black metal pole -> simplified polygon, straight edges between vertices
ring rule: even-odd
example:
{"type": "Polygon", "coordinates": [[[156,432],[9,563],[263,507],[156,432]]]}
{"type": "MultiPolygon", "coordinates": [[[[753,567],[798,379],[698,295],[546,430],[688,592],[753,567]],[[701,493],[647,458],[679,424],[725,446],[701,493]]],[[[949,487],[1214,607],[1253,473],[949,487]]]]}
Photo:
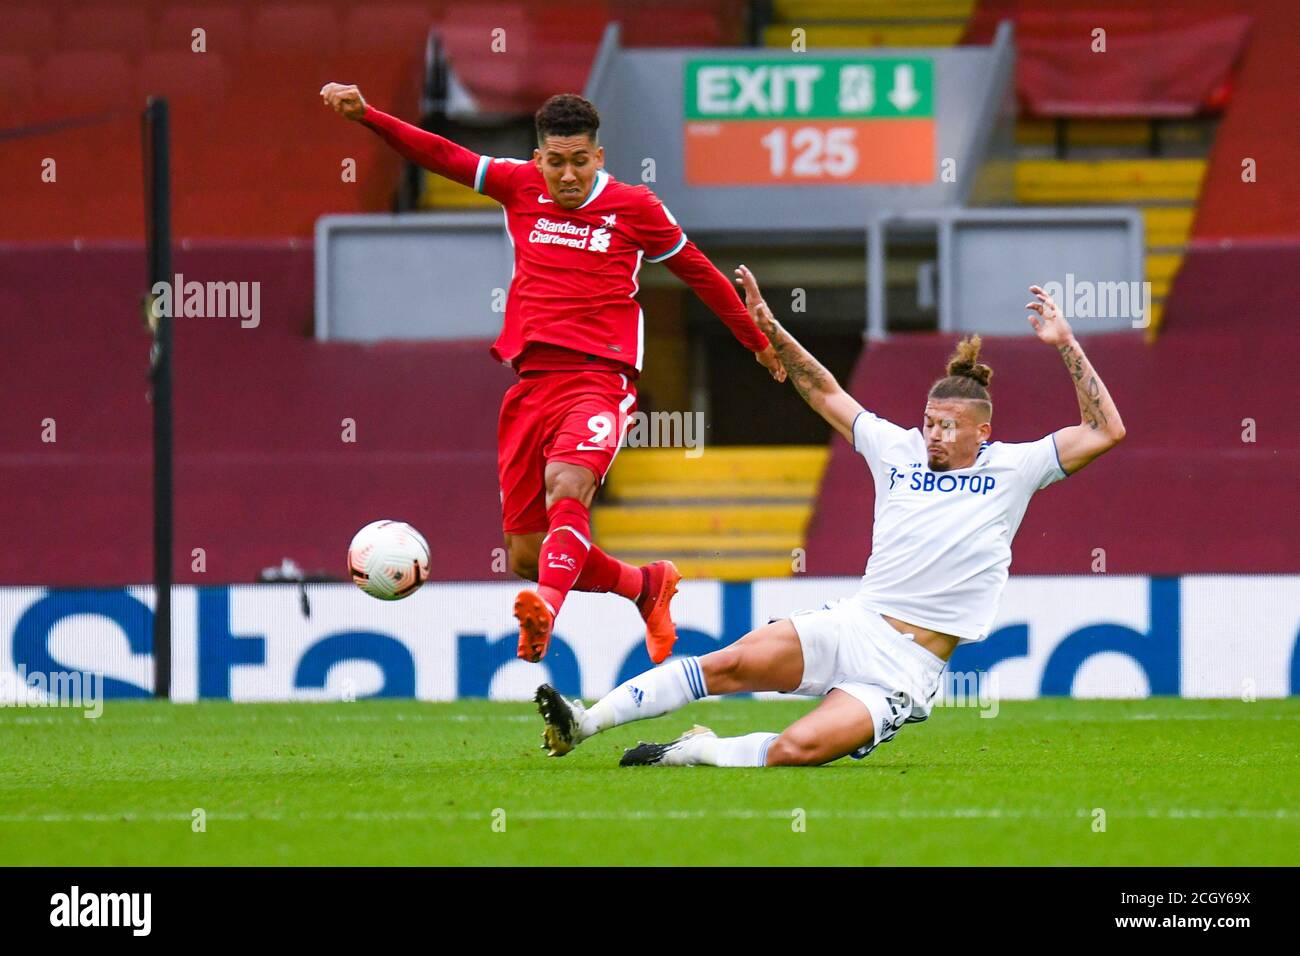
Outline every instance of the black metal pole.
{"type": "MultiPolygon", "coordinates": [[[[151,357],[151,399],[153,407],[153,539],[155,610],[153,626],[154,697],[169,699],[171,682],[171,610],[173,531],[172,309],[153,309],[153,341],[151,357]]],[[[147,246],[150,291],[158,282],[172,285],[169,138],[168,106],[165,99],[150,97],[147,107],[150,209],[147,246]]]]}

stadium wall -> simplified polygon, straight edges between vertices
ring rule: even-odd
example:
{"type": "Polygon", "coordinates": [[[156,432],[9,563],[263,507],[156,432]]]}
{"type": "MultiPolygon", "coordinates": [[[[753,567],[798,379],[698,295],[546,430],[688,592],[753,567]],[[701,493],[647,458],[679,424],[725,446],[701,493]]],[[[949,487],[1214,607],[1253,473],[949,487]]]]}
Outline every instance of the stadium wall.
{"type": "MultiPolygon", "coordinates": [[[[572,594],[544,665],[526,664],[515,659],[517,631],[509,612],[516,584],[433,584],[398,604],[379,604],[350,585],[308,585],[309,615],[297,586],[180,587],[173,598],[173,695],[176,700],[333,701],[375,696],[444,700],[463,698],[527,699],[541,680],[549,680],[567,694],[595,698],[649,667],[640,618],[630,604],[608,595],[572,594]]],[[[985,642],[960,648],[949,665],[955,677],[984,671],[980,693],[993,701],[1051,696],[1142,698],[1152,695],[1249,699],[1300,694],[1300,576],[1200,576],[1176,578],[1095,575],[1011,578],[994,631],[985,642]]],[[[103,674],[102,698],[144,697],[150,692],[152,593],[148,587],[113,590],[0,589],[0,704],[38,703],[60,675],[103,674]]],[[[853,594],[857,578],[821,578],[730,584],[699,580],[684,584],[674,606],[679,629],[678,653],[703,655],[771,618],[853,594]]]]}

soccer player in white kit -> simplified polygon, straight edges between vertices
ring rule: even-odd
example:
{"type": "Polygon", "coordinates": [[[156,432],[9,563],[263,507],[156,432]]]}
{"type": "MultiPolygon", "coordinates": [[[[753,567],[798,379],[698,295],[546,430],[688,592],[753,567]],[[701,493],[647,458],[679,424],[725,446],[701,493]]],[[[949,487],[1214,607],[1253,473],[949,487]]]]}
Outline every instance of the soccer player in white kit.
{"type": "Polygon", "coordinates": [[[979,363],[979,336],[964,339],[925,401],[922,428],[905,429],[865,410],[773,317],[751,272],[743,266],[736,270],[750,310],[776,350],[799,394],[864,456],[876,485],[872,549],[861,587],[852,597],[768,623],[724,648],[700,657],[675,658],[624,683],[588,709],[542,684],[535,697],[545,724],[543,746],[551,756],[563,756],[588,737],[630,721],[659,716],[708,695],[775,690],[824,698],[814,710],[783,730],[722,739],[698,726],[668,744],[643,743],[625,753],[621,765],[817,766],[850,755],[860,758],[894,736],[904,723],[927,720],[948,658],[958,645],[987,638],[1008,576],[1012,541],[1032,494],[1078,470],[1120,442],[1126,433],[1115,405],[1051,297],[1035,285],[1028,318],[1038,338],[1061,354],[1077,394],[1082,421],[1029,443],[991,442],[990,367],[979,363]]]}

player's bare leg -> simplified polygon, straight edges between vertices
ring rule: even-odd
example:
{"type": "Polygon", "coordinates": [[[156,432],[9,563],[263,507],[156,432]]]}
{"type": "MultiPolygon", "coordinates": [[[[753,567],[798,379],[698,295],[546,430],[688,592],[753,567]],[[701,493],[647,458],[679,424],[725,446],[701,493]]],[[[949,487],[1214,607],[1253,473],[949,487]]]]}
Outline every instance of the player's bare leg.
{"type": "Polygon", "coordinates": [[[824,764],[848,755],[874,740],[873,718],[866,705],[852,695],[840,689],[832,689],[815,709],[785,729],[766,751],[766,766],[808,766],[824,764]]]}
{"type": "Polygon", "coordinates": [[[504,543],[510,571],[522,579],[536,581],[538,577],[538,559],[541,543],[547,532],[541,531],[528,534],[504,534],[504,543]]]}
{"type": "Polygon", "coordinates": [[[615,726],[665,714],[710,694],[773,690],[790,692],[802,682],[803,654],[797,633],[787,619],[760,627],[733,644],[700,658],[686,657],[652,669],[624,683],[587,710],[578,702],[565,701],[550,685],[541,685],[535,698],[544,721],[543,746],[551,756],[563,756],[588,737],[615,726]]]}

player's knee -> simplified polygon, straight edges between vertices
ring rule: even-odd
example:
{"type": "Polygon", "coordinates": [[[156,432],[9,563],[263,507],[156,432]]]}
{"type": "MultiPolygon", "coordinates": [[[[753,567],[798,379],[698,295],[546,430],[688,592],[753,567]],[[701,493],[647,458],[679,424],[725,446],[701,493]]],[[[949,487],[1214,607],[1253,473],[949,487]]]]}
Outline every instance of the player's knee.
{"type": "Polygon", "coordinates": [[[712,694],[722,694],[734,692],[740,685],[744,665],[742,652],[733,647],[728,647],[707,654],[700,659],[700,665],[708,691],[712,694]]]}
{"type": "Polygon", "coordinates": [[[565,498],[572,498],[583,504],[588,506],[594,494],[596,484],[594,475],[588,469],[578,466],[571,466],[558,471],[552,475],[548,475],[547,486],[547,504],[549,508],[556,502],[565,498]]]}
{"type": "Polygon", "coordinates": [[[509,564],[511,572],[521,578],[534,581],[538,580],[538,555],[521,548],[512,548],[509,553],[509,564]]]}
{"type": "Polygon", "coordinates": [[[816,740],[799,734],[793,734],[787,731],[779,736],[770,746],[767,752],[767,766],[805,766],[823,763],[825,759],[816,740]]]}

